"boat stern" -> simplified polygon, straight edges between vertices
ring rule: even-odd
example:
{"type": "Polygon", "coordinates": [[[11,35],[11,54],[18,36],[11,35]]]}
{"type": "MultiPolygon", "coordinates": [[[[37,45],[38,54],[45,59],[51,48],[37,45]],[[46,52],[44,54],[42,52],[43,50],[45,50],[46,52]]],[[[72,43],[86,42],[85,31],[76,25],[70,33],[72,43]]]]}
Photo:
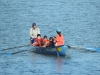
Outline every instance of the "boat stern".
{"type": "Polygon", "coordinates": [[[66,46],[59,46],[58,45],[57,50],[60,56],[66,56],[66,52],[68,47],[66,46]]]}

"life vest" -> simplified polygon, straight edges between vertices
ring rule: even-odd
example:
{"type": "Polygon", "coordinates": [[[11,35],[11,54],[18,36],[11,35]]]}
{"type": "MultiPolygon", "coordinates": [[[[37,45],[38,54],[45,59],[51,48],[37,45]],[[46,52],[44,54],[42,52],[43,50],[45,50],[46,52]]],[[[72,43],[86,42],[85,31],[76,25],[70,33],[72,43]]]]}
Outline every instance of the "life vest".
{"type": "Polygon", "coordinates": [[[37,37],[36,40],[36,46],[41,46],[42,44],[41,45],[42,41],[42,38],[38,39],[37,37]]]}
{"type": "Polygon", "coordinates": [[[56,37],[57,43],[56,41],[56,46],[59,46],[64,45],[64,37],[61,33],[61,36],[57,35],[56,37]]]}
{"type": "Polygon", "coordinates": [[[49,40],[47,39],[42,39],[43,44],[47,44],[48,47],[49,44],[49,40]]]}

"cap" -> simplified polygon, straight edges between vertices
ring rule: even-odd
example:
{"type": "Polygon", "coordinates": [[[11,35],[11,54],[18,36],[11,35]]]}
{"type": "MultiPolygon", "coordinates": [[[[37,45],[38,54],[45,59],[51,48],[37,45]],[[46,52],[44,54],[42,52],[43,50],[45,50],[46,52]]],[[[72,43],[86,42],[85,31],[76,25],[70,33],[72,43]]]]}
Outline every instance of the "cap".
{"type": "Polygon", "coordinates": [[[56,32],[61,32],[60,28],[57,28],[56,32]]]}
{"type": "Polygon", "coordinates": [[[37,23],[34,23],[33,22],[32,27],[37,25],[35,24],[37,23]]]}

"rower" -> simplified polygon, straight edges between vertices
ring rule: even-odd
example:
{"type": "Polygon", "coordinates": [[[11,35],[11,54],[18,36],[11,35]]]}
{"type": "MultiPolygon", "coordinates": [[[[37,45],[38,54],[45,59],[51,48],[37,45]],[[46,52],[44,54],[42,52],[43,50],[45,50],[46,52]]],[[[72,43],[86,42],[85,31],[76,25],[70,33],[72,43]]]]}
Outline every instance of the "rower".
{"type": "Polygon", "coordinates": [[[33,22],[32,27],[30,30],[30,38],[31,36],[30,40],[31,44],[33,44],[35,40],[34,40],[37,36],[37,34],[40,34],[40,30],[37,26],[35,22],[34,24],[33,22]]]}
{"type": "Polygon", "coordinates": [[[45,34],[42,40],[42,44],[43,46],[41,47],[45,47],[49,46],[49,40],[48,40],[46,35],[45,34]]]}
{"type": "Polygon", "coordinates": [[[41,45],[42,39],[40,33],[39,35],[38,33],[37,38],[33,39],[36,41],[31,45],[41,47],[42,43],[41,45]]]}
{"type": "Polygon", "coordinates": [[[55,31],[57,32],[56,39],[54,40],[55,44],[55,46],[60,46],[64,45],[64,37],[61,33],[61,30],[59,28],[55,31]]]}

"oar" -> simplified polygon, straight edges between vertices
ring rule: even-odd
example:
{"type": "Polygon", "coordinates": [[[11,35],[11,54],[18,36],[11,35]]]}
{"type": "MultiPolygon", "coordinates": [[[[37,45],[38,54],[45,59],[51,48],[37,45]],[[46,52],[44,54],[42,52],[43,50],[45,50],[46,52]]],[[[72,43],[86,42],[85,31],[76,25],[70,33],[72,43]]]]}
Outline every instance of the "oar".
{"type": "Polygon", "coordinates": [[[68,46],[67,44],[68,48],[76,49],[80,49],[92,51],[96,51],[100,52],[100,48],[94,48],[88,47],[76,46],[68,46]]]}
{"type": "Polygon", "coordinates": [[[7,52],[3,53],[0,53],[0,55],[10,55],[8,56],[12,55],[23,52],[28,51],[26,50],[23,50],[19,51],[11,53],[5,53],[7,52]]]}
{"type": "Polygon", "coordinates": [[[30,46],[30,44],[28,44],[26,45],[17,46],[10,48],[4,49],[0,49],[0,51],[3,51],[12,49],[24,47],[30,46]]]}
{"type": "Polygon", "coordinates": [[[4,54],[11,55],[12,55],[20,53],[27,51],[31,51],[32,50],[33,52],[34,45],[33,48],[29,50],[22,50],[11,53],[6,53],[4,54]]]}
{"type": "Polygon", "coordinates": [[[19,51],[11,53],[5,53],[8,55],[12,55],[23,52],[27,51],[29,50],[22,50],[20,51],[19,51]]]}

